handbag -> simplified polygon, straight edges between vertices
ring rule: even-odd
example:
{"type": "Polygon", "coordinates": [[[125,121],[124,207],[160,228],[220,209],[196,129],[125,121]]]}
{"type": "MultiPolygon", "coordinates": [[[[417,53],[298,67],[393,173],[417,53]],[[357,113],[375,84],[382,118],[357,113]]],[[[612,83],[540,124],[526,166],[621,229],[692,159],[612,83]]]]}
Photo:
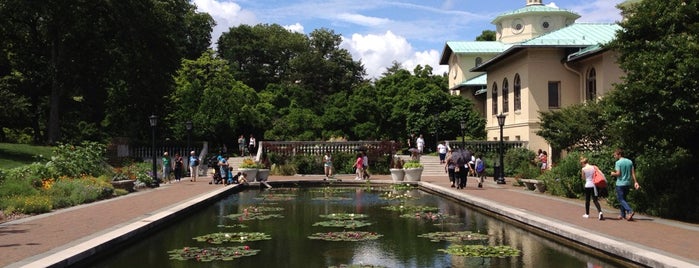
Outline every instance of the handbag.
{"type": "Polygon", "coordinates": [[[602,172],[596,165],[595,167],[594,165],[595,171],[593,175],[593,184],[598,188],[605,188],[607,187],[607,183],[605,175],[602,172]]]}

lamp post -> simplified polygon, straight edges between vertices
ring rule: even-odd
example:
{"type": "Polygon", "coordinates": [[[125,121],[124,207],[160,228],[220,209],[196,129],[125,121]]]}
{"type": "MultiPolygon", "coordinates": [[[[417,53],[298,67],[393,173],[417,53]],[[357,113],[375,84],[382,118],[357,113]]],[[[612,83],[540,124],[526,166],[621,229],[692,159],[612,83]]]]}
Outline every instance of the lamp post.
{"type": "Polygon", "coordinates": [[[157,123],[157,116],[153,115],[152,114],[149,118],[150,125],[152,130],[152,166],[153,182],[153,186],[155,187],[159,187],[159,181],[157,175],[157,163],[156,156],[155,141],[156,143],[155,136],[155,131],[157,123]]]}
{"type": "Polygon", "coordinates": [[[462,138],[461,149],[464,149],[465,147],[465,136],[464,131],[466,127],[466,123],[464,119],[461,119],[460,122],[460,126],[462,138]]]}
{"type": "MultiPolygon", "coordinates": [[[[185,152],[182,154],[185,156],[189,156],[190,147],[191,139],[191,132],[193,125],[191,121],[187,121],[185,122],[185,126],[187,133],[187,146],[185,152]]],[[[189,157],[186,157],[187,161],[187,166],[189,166],[189,157]]]]}
{"type": "Polygon", "coordinates": [[[505,123],[505,121],[506,115],[505,115],[501,113],[500,114],[496,116],[498,121],[498,123],[500,130],[500,166],[499,173],[497,179],[497,183],[500,184],[505,184],[504,171],[504,150],[503,131],[503,127],[505,123]]]}

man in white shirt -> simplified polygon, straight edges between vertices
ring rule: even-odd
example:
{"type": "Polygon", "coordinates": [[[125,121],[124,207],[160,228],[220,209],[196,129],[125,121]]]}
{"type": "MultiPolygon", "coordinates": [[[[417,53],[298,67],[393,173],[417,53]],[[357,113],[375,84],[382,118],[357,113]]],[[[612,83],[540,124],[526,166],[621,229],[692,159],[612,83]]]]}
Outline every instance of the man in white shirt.
{"type": "Polygon", "coordinates": [[[438,155],[439,153],[440,164],[445,164],[445,160],[447,151],[447,147],[442,141],[437,147],[438,155]]]}
{"type": "Polygon", "coordinates": [[[422,134],[420,134],[416,141],[417,147],[419,153],[422,154],[424,150],[425,142],[422,134]]]}

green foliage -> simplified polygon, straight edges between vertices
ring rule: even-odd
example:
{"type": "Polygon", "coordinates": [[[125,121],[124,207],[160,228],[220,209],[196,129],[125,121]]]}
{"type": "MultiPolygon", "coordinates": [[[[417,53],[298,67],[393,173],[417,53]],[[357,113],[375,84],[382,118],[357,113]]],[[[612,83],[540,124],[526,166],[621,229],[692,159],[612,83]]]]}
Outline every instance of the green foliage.
{"type": "Polygon", "coordinates": [[[571,198],[575,198],[581,195],[583,192],[584,185],[581,176],[581,169],[582,167],[579,162],[581,154],[576,152],[572,152],[560,160],[556,166],[550,170],[544,173],[541,177],[545,182],[547,191],[548,192],[554,195],[563,196],[571,198]]]}
{"type": "Polygon", "coordinates": [[[295,166],[298,174],[323,174],[324,170],[323,171],[323,166],[320,159],[316,156],[306,155],[296,155],[291,160],[291,164],[295,166]]]}
{"type": "Polygon", "coordinates": [[[599,149],[601,145],[607,141],[606,129],[608,119],[604,117],[605,101],[599,102],[590,101],[586,103],[572,106],[553,111],[540,113],[541,129],[537,134],[544,138],[555,148],[570,150],[582,150],[586,151],[599,149]]]}
{"type": "Polygon", "coordinates": [[[28,214],[37,214],[49,212],[52,210],[52,202],[50,197],[48,196],[37,194],[32,195],[11,196],[4,198],[0,201],[0,207],[4,210],[5,214],[19,213],[28,214]]]}
{"type": "Polygon", "coordinates": [[[532,167],[536,167],[535,163],[533,162],[536,156],[534,152],[529,150],[525,148],[512,148],[514,149],[507,150],[504,156],[505,168],[505,176],[518,176],[522,177],[527,176],[531,176],[532,167]]]}
{"type": "Polygon", "coordinates": [[[114,193],[114,189],[106,177],[95,178],[87,176],[73,179],[69,178],[62,178],[57,180],[46,190],[46,194],[51,197],[53,208],[60,208],[73,206],[85,203],[88,203],[111,197],[114,193]]]}
{"type": "Polygon", "coordinates": [[[54,151],[54,155],[49,162],[48,165],[55,169],[58,176],[78,177],[84,174],[95,176],[99,176],[107,172],[108,168],[105,163],[104,153],[105,155],[106,146],[95,142],[84,142],[79,146],[67,144],[61,144],[55,147],[54,151]]]}
{"type": "Polygon", "coordinates": [[[411,160],[407,162],[403,165],[404,170],[405,169],[416,168],[421,168],[424,166],[417,160],[411,160]]]}

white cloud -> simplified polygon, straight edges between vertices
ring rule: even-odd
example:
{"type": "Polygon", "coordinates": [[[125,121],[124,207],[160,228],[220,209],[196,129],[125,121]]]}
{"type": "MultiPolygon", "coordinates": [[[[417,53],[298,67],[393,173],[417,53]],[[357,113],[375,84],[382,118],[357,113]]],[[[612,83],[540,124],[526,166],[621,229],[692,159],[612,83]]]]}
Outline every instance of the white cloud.
{"type": "Polygon", "coordinates": [[[258,23],[256,15],[250,11],[244,10],[238,4],[231,2],[226,2],[215,0],[191,0],[197,7],[197,11],[205,12],[211,15],[217,24],[212,31],[212,45],[214,45],[223,32],[227,32],[229,28],[244,24],[253,25],[258,23]]]}
{"type": "Polygon", "coordinates": [[[352,55],[354,59],[361,59],[370,78],[378,78],[387,68],[391,67],[394,61],[400,63],[402,67],[410,71],[419,64],[423,66],[430,65],[434,70],[433,74],[440,74],[446,71],[447,66],[440,66],[438,62],[440,56],[440,52],[433,50],[416,52],[408,41],[404,37],[395,35],[390,30],[381,35],[370,34],[364,35],[354,33],[349,39],[344,38],[341,47],[348,50],[352,55]]]}
{"type": "Polygon", "coordinates": [[[367,26],[377,26],[385,24],[391,21],[384,18],[370,17],[358,14],[342,13],[337,15],[337,18],[344,21],[360,25],[367,26]]]}
{"type": "Polygon", "coordinates": [[[296,23],[292,25],[286,25],[282,27],[286,29],[289,31],[298,33],[305,34],[304,32],[304,28],[301,24],[297,22],[298,23],[296,23]]]}

